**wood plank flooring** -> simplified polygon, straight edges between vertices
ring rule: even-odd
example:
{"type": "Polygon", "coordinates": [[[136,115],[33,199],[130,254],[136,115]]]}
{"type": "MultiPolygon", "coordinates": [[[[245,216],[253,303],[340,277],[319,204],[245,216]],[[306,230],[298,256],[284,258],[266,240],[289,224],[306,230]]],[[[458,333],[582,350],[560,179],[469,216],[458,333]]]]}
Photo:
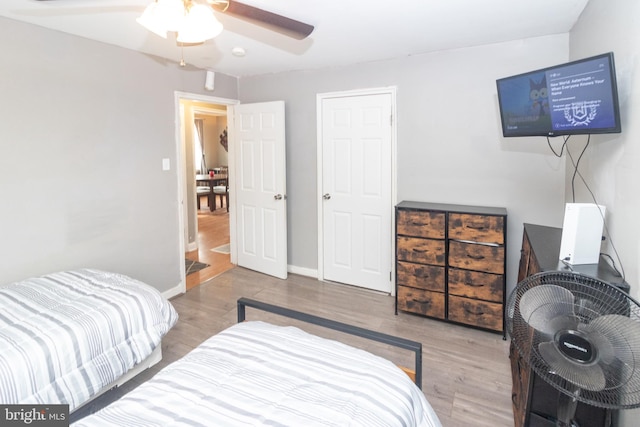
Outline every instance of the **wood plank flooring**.
{"type": "MultiPolygon", "coordinates": [[[[163,340],[163,360],[154,367],[72,415],[72,421],[108,403],[145,381],[161,368],[181,357],[210,336],[220,331],[236,322],[236,302],[239,297],[247,297],[422,342],[423,346],[423,390],[439,417],[444,427],[490,427],[513,426],[511,403],[511,378],[508,355],[508,341],[503,341],[501,335],[450,324],[404,313],[394,314],[395,300],[390,296],[350,286],[321,282],[315,279],[291,274],[286,281],[236,267],[171,300],[180,316],[178,323],[163,340]]],[[[346,338],[337,332],[321,332],[315,327],[309,327],[247,308],[247,319],[252,320],[259,319],[278,324],[294,324],[312,333],[344,341],[385,357],[401,365],[411,366],[411,354],[400,354],[381,344],[366,344],[361,339],[346,338]]]]}
{"type": "Polygon", "coordinates": [[[210,266],[199,271],[186,276],[186,289],[188,290],[207,280],[217,276],[233,267],[230,261],[230,255],[210,251],[212,249],[229,243],[230,239],[229,222],[229,214],[226,209],[221,206],[217,206],[215,211],[210,211],[208,206],[204,202],[208,198],[202,198],[203,202],[200,209],[197,214],[198,226],[198,234],[197,238],[198,246],[197,250],[185,253],[185,257],[190,260],[202,262],[210,266]]]}

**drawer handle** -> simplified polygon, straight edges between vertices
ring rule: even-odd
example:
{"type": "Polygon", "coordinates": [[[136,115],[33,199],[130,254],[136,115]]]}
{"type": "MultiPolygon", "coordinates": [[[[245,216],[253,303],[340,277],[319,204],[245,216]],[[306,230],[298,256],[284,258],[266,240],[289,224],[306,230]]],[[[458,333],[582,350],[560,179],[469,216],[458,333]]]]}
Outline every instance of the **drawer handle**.
{"type": "Polygon", "coordinates": [[[418,303],[427,305],[431,303],[431,301],[427,300],[423,300],[415,299],[416,298],[412,299],[412,301],[418,303]]]}
{"type": "Polygon", "coordinates": [[[421,222],[411,222],[412,227],[413,226],[417,226],[422,227],[427,225],[429,225],[421,222]]]}
{"type": "Polygon", "coordinates": [[[466,225],[467,228],[475,230],[483,230],[486,228],[483,226],[478,226],[470,225],[466,225]]]}
{"type": "Polygon", "coordinates": [[[475,312],[470,310],[466,307],[463,309],[468,313],[472,315],[479,316],[481,316],[485,314],[482,310],[475,312]]]}
{"type": "Polygon", "coordinates": [[[416,278],[425,279],[429,278],[430,276],[428,273],[422,270],[416,270],[415,275],[416,278]]]}
{"type": "Polygon", "coordinates": [[[474,287],[482,287],[485,285],[483,284],[476,284],[465,282],[466,287],[467,286],[474,287]]]}
{"type": "Polygon", "coordinates": [[[413,248],[412,251],[414,252],[421,253],[425,253],[429,251],[424,249],[413,248]]]}
{"type": "Polygon", "coordinates": [[[467,257],[476,260],[481,260],[485,258],[484,256],[480,255],[475,255],[467,254],[467,257]]]}

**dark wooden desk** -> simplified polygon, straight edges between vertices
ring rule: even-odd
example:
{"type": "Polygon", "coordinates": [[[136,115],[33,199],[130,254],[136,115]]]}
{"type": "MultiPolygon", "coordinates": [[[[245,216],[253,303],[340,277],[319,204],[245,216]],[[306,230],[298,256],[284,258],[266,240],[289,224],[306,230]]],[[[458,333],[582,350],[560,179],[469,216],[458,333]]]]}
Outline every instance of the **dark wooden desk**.
{"type": "Polygon", "coordinates": [[[630,288],[629,284],[623,281],[619,273],[612,268],[605,258],[601,255],[599,264],[566,265],[559,258],[562,235],[562,229],[553,227],[524,223],[523,254],[528,250],[530,257],[522,257],[520,267],[518,282],[538,271],[573,271],[593,277],[613,285],[628,293],[630,288]]]}
{"type": "MultiPolygon", "coordinates": [[[[629,284],[623,281],[619,273],[601,256],[599,264],[565,265],[559,258],[563,229],[532,224],[524,224],[524,229],[518,277],[518,282],[533,274],[544,271],[573,271],[593,277],[613,285],[625,292],[629,293],[629,284]]],[[[515,427],[555,427],[556,423],[551,419],[556,418],[559,392],[539,377],[526,363],[513,344],[510,348],[510,355],[513,381],[512,396],[515,427]]],[[[574,419],[582,427],[614,427],[618,425],[618,411],[594,407],[580,402],[577,406],[574,419]]]]}
{"type": "Polygon", "coordinates": [[[197,174],[196,177],[196,186],[203,184],[209,186],[210,190],[208,197],[208,203],[211,211],[215,210],[215,202],[214,187],[218,185],[226,185],[228,177],[228,174],[214,174],[214,176],[210,176],[209,174],[197,174]]]}

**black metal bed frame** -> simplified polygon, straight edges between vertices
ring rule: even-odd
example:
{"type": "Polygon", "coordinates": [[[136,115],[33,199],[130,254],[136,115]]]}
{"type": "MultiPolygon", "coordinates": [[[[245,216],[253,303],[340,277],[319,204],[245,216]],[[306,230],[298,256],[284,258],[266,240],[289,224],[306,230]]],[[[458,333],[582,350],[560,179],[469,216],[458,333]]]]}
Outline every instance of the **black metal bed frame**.
{"type": "Polygon", "coordinates": [[[394,336],[347,324],[305,313],[243,297],[237,300],[238,323],[246,320],[246,307],[249,307],[320,326],[360,337],[379,342],[414,352],[415,358],[415,383],[421,390],[422,386],[422,343],[394,336]]]}

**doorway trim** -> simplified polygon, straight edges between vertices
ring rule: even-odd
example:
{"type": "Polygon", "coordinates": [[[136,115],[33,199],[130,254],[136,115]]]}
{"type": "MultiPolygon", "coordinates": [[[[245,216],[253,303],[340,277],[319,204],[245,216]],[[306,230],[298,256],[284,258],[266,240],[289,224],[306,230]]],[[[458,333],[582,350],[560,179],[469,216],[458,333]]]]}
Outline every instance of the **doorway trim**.
{"type": "MultiPolygon", "coordinates": [[[[392,121],[391,126],[391,198],[389,208],[391,212],[391,224],[388,225],[394,229],[395,219],[395,211],[394,207],[397,203],[397,117],[396,86],[321,93],[317,95],[316,109],[317,113],[317,205],[318,234],[317,236],[318,244],[318,263],[317,276],[318,280],[324,281],[324,244],[323,239],[324,231],[322,195],[323,191],[323,160],[322,127],[323,120],[322,109],[322,104],[325,99],[336,98],[342,98],[371,95],[385,94],[389,94],[391,98],[392,121]]],[[[391,295],[395,295],[395,263],[391,261],[391,295]]],[[[391,253],[395,255],[395,241],[394,237],[395,233],[391,232],[391,253]]]]}
{"type": "MultiPolygon", "coordinates": [[[[181,115],[181,101],[196,101],[227,106],[227,118],[229,121],[229,110],[232,106],[240,103],[239,100],[217,97],[193,93],[178,91],[174,91],[174,104],[175,154],[176,162],[175,169],[177,185],[177,192],[178,236],[178,263],[180,270],[180,277],[181,279],[178,291],[181,293],[186,293],[186,269],[184,260],[184,256],[186,248],[184,235],[185,229],[186,205],[185,200],[187,190],[186,173],[185,169],[186,155],[182,137],[183,133],[181,115]]],[[[230,232],[231,249],[236,247],[235,238],[235,207],[229,206],[230,232]]],[[[232,135],[229,135],[229,152],[229,163],[233,164],[234,159],[233,140],[232,135]]],[[[234,184],[235,180],[230,176],[230,192],[234,184]]],[[[231,252],[230,257],[233,264],[235,261],[235,254],[231,252]]],[[[230,175],[235,172],[230,168],[230,175]]]]}

